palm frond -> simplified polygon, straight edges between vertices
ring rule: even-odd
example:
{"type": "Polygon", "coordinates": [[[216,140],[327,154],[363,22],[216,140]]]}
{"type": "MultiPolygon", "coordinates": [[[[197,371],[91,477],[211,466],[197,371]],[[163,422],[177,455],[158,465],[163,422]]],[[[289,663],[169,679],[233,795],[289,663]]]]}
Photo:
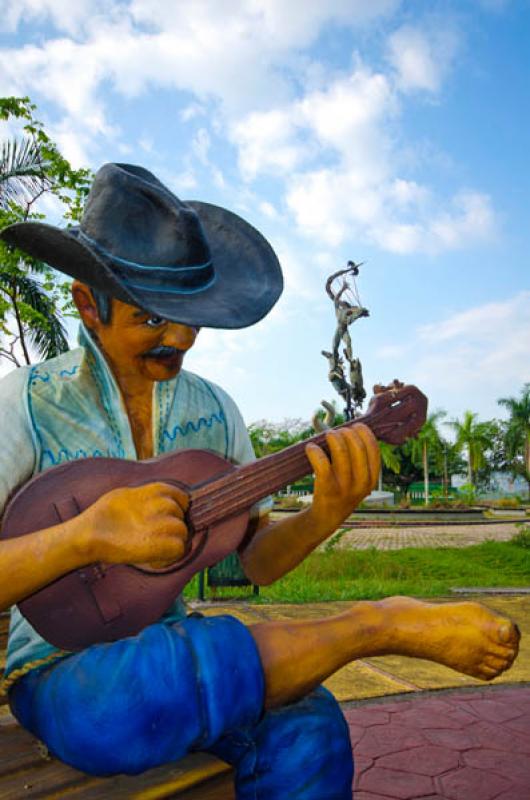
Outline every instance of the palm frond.
{"type": "Polygon", "coordinates": [[[46,359],[54,357],[68,350],[68,344],[65,327],[53,301],[46,293],[42,286],[38,281],[27,275],[21,275],[3,274],[0,270],[0,285],[4,281],[10,297],[15,296],[23,322],[25,335],[40,356],[46,359]]]}
{"type": "Polygon", "coordinates": [[[26,203],[51,186],[51,181],[46,172],[47,165],[42,156],[40,145],[36,139],[27,136],[20,139],[7,140],[2,143],[0,154],[0,208],[7,208],[9,203],[26,203]]]}
{"type": "Polygon", "coordinates": [[[29,340],[40,356],[48,359],[68,350],[68,343],[64,326],[54,304],[38,282],[27,276],[17,278],[18,295],[21,301],[29,306],[37,313],[28,323],[29,340]]]}

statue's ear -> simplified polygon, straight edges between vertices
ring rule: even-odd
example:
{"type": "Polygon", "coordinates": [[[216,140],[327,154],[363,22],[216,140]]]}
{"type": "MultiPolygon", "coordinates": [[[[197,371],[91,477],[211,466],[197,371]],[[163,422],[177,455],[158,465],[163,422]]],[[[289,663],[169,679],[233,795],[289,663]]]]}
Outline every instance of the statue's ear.
{"type": "Polygon", "coordinates": [[[73,300],[78,310],[82,320],[86,327],[93,330],[100,322],[96,304],[89,286],[77,280],[73,280],[71,290],[73,300]]]}

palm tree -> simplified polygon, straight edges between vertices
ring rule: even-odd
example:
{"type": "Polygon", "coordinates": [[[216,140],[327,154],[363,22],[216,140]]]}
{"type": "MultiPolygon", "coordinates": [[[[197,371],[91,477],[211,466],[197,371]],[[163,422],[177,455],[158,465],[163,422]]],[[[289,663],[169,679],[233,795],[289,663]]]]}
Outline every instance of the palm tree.
{"type": "Polygon", "coordinates": [[[441,450],[442,445],[440,432],[437,427],[438,421],[447,415],[444,410],[440,409],[428,415],[426,421],[415,438],[411,440],[411,455],[413,460],[418,461],[421,459],[423,469],[424,483],[425,505],[429,505],[429,450],[441,450]]]}
{"type": "Polygon", "coordinates": [[[401,470],[401,462],[395,447],[389,444],[380,441],[379,446],[381,457],[381,467],[379,475],[379,490],[382,491],[383,487],[383,466],[391,470],[395,474],[399,474],[401,470]]]}
{"type": "Polygon", "coordinates": [[[462,422],[457,419],[450,420],[447,424],[452,427],[456,434],[455,448],[459,453],[463,450],[467,450],[468,470],[468,483],[474,486],[475,482],[476,472],[486,464],[485,451],[492,447],[491,425],[486,422],[477,422],[478,415],[468,410],[464,412],[464,416],[462,422]]]}
{"type": "Polygon", "coordinates": [[[511,462],[512,470],[515,474],[521,474],[528,483],[528,493],[530,498],[530,383],[526,383],[523,387],[520,399],[508,397],[498,399],[498,404],[506,408],[509,412],[509,417],[505,437],[506,455],[511,462]]]}

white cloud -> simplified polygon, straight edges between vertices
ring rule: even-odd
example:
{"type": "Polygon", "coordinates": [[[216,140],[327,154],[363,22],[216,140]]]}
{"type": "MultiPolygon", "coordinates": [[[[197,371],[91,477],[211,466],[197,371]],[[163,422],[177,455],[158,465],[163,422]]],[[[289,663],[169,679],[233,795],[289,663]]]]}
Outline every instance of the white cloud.
{"type": "Polygon", "coordinates": [[[379,126],[393,114],[396,108],[396,99],[384,75],[372,72],[359,63],[349,75],[337,78],[324,89],[308,92],[303,98],[267,111],[253,112],[241,118],[232,127],[230,136],[239,149],[239,163],[245,178],[250,179],[267,172],[286,174],[326,152],[338,153],[349,166],[372,171],[374,179],[378,179],[385,170],[387,141],[379,126]]]}
{"type": "Polygon", "coordinates": [[[211,144],[211,140],[208,131],[204,128],[200,128],[193,137],[191,144],[191,149],[194,154],[201,164],[205,165],[209,164],[208,155],[211,144]]]}
{"type": "Polygon", "coordinates": [[[396,345],[392,343],[379,347],[375,354],[377,358],[392,360],[397,373],[408,382],[415,384],[426,394],[434,405],[441,405],[448,410],[450,416],[460,416],[466,408],[480,411],[481,416],[486,418],[505,416],[495,400],[503,396],[517,395],[522,385],[530,379],[528,355],[530,351],[530,291],[523,291],[508,299],[473,307],[436,322],[418,327],[409,337],[409,344],[396,345]]]}
{"type": "Polygon", "coordinates": [[[379,348],[376,352],[376,357],[383,359],[394,359],[402,357],[407,352],[408,348],[402,345],[387,345],[379,348]]]}
{"type": "Polygon", "coordinates": [[[20,94],[30,87],[55,103],[68,115],[77,119],[95,114],[97,121],[92,123],[93,133],[104,124],[97,93],[103,81],[109,81],[122,95],[135,96],[152,85],[193,92],[196,96],[183,115],[189,121],[212,98],[220,100],[226,110],[239,111],[264,107],[290,97],[293,89],[286,73],[279,70],[291,50],[309,46],[325,24],[336,20],[349,27],[365,24],[393,10],[399,0],[374,0],[367,9],[363,0],[330,0],[325,5],[318,0],[294,0],[287,4],[274,0],[233,0],[228,4],[210,0],[197,0],[193,3],[168,3],[164,0],[133,0],[129,2],[104,2],[100,0],[78,0],[75,4],[64,0],[11,0],[5,4],[4,20],[12,30],[22,21],[52,21],[57,30],[78,35],[76,40],[65,37],[45,40],[41,45],[0,51],[0,91],[10,89],[20,94]]]}
{"type": "Polygon", "coordinates": [[[309,153],[309,149],[307,145],[296,140],[296,112],[292,115],[289,110],[276,109],[265,112],[252,112],[233,124],[230,137],[239,149],[239,166],[245,180],[251,180],[264,172],[288,173],[300,164],[309,153]]]}
{"type": "MultiPolygon", "coordinates": [[[[486,397],[495,398],[517,392],[519,387],[530,378],[528,355],[530,351],[530,291],[524,291],[507,300],[482,305],[454,315],[446,320],[420,327],[415,345],[416,358],[412,371],[416,380],[427,385],[433,396],[446,396],[450,399],[459,396],[467,399],[467,407],[473,407],[473,397],[480,398],[486,397]]],[[[492,406],[491,413],[501,413],[492,406]]],[[[460,407],[465,405],[461,399],[460,407]]]]}
{"type": "Polygon", "coordinates": [[[264,201],[259,204],[259,210],[266,216],[270,219],[278,219],[279,215],[274,205],[267,201],[264,201]]]}
{"type": "Polygon", "coordinates": [[[421,340],[431,344],[445,344],[451,340],[465,339],[467,341],[491,341],[495,342],[503,338],[503,334],[509,334],[512,326],[517,325],[525,316],[528,323],[526,327],[530,331],[530,316],[528,312],[530,305],[530,292],[522,292],[514,298],[508,301],[501,301],[490,303],[461,312],[443,321],[419,327],[418,335],[421,340]]]}
{"type": "Polygon", "coordinates": [[[375,244],[382,249],[401,254],[418,252],[435,253],[467,246],[477,241],[488,241],[495,233],[495,214],[489,196],[474,190],[458,190],[450,198],[437,197],[428,186],[399,175],[400,154],[390,132],[399,115],[402,98],[386,75],[371,70],[357,58],[351,74],[337,77],[323,89],[307,92],[303,98],[267,111],[254,112],[241,118],[231,129],[231,138],[238,148],[240,168],[245,179],[250,181],[269,174],[283,179],[286,204],[301,232],[330,246],[338,246],[351,237],[375,244]],[[314,168],[317,157],[320,163],[330,160],[331,166],[314,168]]]}
{"type": "Polygon", "coordinates": [[[445,27],[436,26],[426,30],[407,25],[400,28],[389,37],[388,44],[388,58],[396,73],[396,81],[398,86],[402,91],[423,90],[430,92],[438,92],[442,83],[454,60],[458,47],[458,38],[455,32],[445,27]]]}
{"type": "MultiPolygon", "coordinates": [[[[456,53],[457,39],[446,26],[400,27],[389,39],[391,70],[373,70],[356,55],[350,72],[324,76],[306,54],[307,84],[301,74],[296,85],[291,73],[301,54],[331,22],[352,28],[370,22],[398,8],[398,0],[330,0],[325,4],[318,0],[231,0],[228,6],[215,0],[199,0],[187,4],[148,0],[102,4],[85,0],[69,15],[64,0],[23,0],[18,11],[15,3],[7,4],[11,26],[25,19],[51,19],[60,31],[75,32],[77,38],[60,37],[18,49],[0,50],[0,93],[8,94],[36,93],[60,107],[60,122],[47,126],[74,165],[90,163],[98,145],[120,150],[120,129],[109,125],[103,84],[130,98],[156,87],[193,95],[182,111],[175,100],[175,115],[199,128],[192,135],[191,149],[218,188],[227,188],[224,175],[208,161],[212,135],[236,145],[240,174],[247,184],[269,174],[279,180],[285,208],[291,213],[301,233],[322,241],[325,246],[338,246],[352,236],[394,253],[439,252],[489,238],[495,230],[495,215],[489,197],[472,188],[455,191],[451,198],[436,197],[429,186],[400,173],[401,154],[395,133],[408,89],[438,91],[456,53]]],[[[182,163],[183,174],[178,181],[180,190],[196,186],[191,163],[182,163]]]]}

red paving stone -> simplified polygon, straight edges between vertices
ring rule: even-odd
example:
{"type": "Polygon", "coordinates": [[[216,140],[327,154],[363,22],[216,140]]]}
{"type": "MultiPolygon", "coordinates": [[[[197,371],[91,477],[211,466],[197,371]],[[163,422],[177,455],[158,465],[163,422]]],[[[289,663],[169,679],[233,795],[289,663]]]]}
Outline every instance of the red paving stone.
{"type": "Polygon", "coordinates": [[[354,800],[530,800],[530,685],[460,691],[451,690],[429,695],[405,696],[401,701],[391,700],[344,707],[344,712],[352,733],[353,750],[357,766],[354,787],[354,800]]]}

